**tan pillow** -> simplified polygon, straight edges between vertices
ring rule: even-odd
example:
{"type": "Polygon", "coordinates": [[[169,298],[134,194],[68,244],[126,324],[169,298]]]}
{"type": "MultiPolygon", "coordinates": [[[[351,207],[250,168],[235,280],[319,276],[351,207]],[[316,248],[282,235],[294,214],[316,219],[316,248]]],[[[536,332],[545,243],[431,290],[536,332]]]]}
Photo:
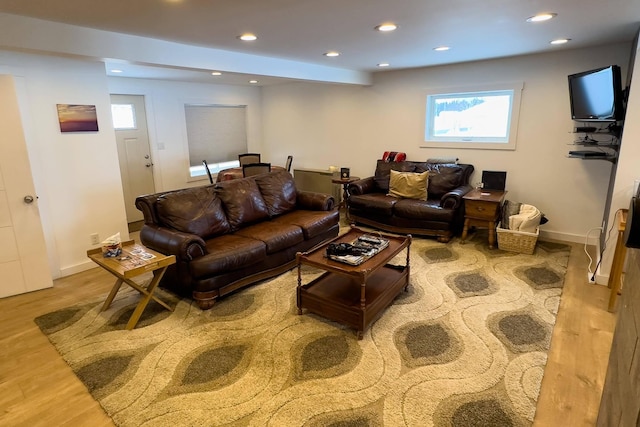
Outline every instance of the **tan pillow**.
{"type": "Polygon", "coordinates": [[[390,170],[389,191],[388,195],[403,198],[407,198],[421,200],[427,200],[427,189],[429,172],[427,171],[422,173],[404,172],[398,172],[394,170],[390,170]]]}

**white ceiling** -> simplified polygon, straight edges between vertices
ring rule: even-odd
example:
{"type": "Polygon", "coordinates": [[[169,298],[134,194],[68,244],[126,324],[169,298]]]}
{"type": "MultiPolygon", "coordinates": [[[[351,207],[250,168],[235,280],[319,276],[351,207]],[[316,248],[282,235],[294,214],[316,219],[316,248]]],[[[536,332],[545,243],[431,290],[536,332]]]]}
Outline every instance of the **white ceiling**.
{"type": "MultiPolygon", "coordinates": [[[[63,0],[0,0],[0,12],[97,29],[264,57],[369,73],[382,70],[376,64],[383,62],[391,63],[387,70],[439,65],[565,49],[573,49],[633,40],[640,24],[640,0],[383,0],[63,0]],[[553,12],[558,16],[550,21],[535,24],[526,22],[526,18],[541,12],[553,12]],[[385,22],[393,22],[400,26],[394,33],[382,33],[374,30],[375,26],[385,22]],[[250,31],[259,37],[255,42],[241,42],[236,36],[250,31]],[[548,43],[555,38],[571,38],[570,43],[554,47],[548,43]],[[340,51],[341,55],[335,58],[324,57],[323,53],[330,50],[340,51]],[[432,49],[442,45],[451,46],[449,51],[437,52],[432,49]]],[[[117,57],[115,63],[107,65],[107,70],[116,67],[124,70],[123,76],[195,80],[211,78],[210,73],[173,65],[170,69],[142,66],[126,61],[118,64],[117,57]]],[[[244,85],[250,73],[260,74],[260,69],[223,76],[244,85]]],[[[261,80],[261,84],[278,83],[279,79],[271,74],[270,78],[261,80]]]]}

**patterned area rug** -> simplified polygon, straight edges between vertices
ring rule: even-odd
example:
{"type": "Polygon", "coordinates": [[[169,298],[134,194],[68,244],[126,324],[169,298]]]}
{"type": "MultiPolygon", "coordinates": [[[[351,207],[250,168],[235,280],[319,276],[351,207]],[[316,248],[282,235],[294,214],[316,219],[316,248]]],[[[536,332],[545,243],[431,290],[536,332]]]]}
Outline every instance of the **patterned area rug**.
{"type": "MultiPolygon", "coordinates": [[[[121,292],[109,310],[99,313],[104,296],[94,302],[47,314],[35,321],[117,426],[171,426],[194,425],[239,426],[524,426],[532,424],[570,251],[568,246],[540,241],[533,256],[488,249],[486,235],[479,232],[463,245],[457,239],[446,245],[430,239],[414,238],[411,248],[411,279],[408,291],[401,294],[358,342],[355,331],[311,314],[298,315],[295,301],[296,269],[225,298],[205,313],[188,300],[173,300],[178,305],[172,314],[152,301],[135,330],[123,330],[139,298],[136,292],[121,292]]],[[[304,268],[303,284],[319,272],[304,268]]]]}

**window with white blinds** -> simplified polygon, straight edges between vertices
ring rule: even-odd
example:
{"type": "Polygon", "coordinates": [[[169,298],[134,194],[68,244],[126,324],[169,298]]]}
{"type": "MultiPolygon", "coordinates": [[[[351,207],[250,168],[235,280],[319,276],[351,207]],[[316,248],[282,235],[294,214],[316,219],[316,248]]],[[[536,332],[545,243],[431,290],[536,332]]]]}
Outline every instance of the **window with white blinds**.
{"type": "Polygon", "coordinates": [[[224,168],[238,166],[238,154],[247,152],[246,109],[245,105],[207,105],[185,104],[185,111],[187,134],[189,150],[190,172],[191,177],[206,175],[202,161],[206,160],[212,173],[215,173],[224,168]]]}

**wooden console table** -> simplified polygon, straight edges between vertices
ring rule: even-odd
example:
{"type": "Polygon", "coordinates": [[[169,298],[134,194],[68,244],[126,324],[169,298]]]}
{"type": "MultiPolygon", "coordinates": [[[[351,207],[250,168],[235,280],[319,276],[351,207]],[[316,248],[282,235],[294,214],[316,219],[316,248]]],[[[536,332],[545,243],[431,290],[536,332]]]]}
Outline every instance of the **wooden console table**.
{"type": "Polygon", "coordinates": [[[615,311],[616,300],[622,285],[622,271],[624,266],[624,262],[626,258],[626,248],[623,237],[626,225],[628,209],[621,209],[616,216],[618,232],[617,240],[615,248],[613,260],[608,282],[608,287],[611,288],[608,309],[611,312],[615,311]]]}
{"type": "Polygon", "coordinates": [[[94,262],[117,278],[114,285],[100,311],[108,309],[120,288],[122,283],[126,283],[143,295],[127,324],[125,329],[130,330],[134,328],[148,303],[152,299],[167,309],[173,312],[173,308],[163,301],[157,298],[154,293],[159,282],[168,267],[176,262],[175,256],[162,254],[137,244],[131,240],[122,243],[122,254],[116,257],[104,258],[101,248],[92,249],[87,251],[87,256],[94,262]],[[132,280],[135,277],[148,272],[153,272],[153,277],[146,288],[132,280]]]}
{"type": "Polygon", "coordinates": [[[494,248],[496,239],[496,225],[500,216],[500,208],[507,192],[506,191],[473,189],[464,196],[465,219],[464,226],[461,238],[462,243],[466,238],[468,233],[468,229],[472,226],[488,227],[489,231],[488,236],[490,250],[494,248]]]}

